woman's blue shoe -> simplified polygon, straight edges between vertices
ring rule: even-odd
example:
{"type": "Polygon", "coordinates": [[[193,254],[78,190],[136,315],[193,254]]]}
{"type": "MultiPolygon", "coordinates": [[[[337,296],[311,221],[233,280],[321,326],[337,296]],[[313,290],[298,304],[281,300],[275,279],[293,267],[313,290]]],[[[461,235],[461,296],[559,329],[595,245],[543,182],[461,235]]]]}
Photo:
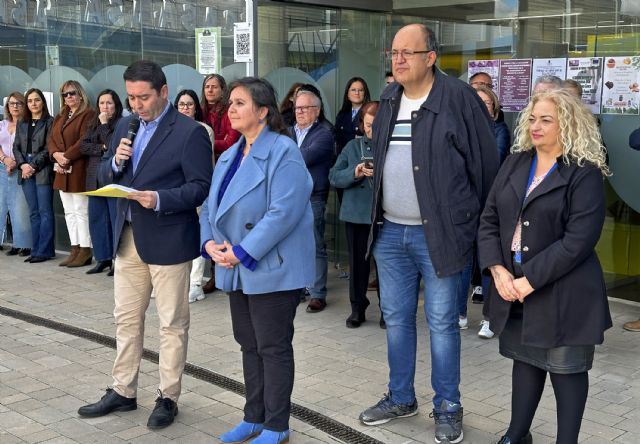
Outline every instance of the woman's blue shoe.
{"type": "Polygon", "coordinates": [[[289,442],[289,430],[281,432],[277,432],[265,429],[264,429],[256,439],[252,440],[250,444],[281,444],[289,442]]]}
{"type": "Polygon", "coordinates": [[[229,431],[220,436],[220,442],[227,444],[234,444],[242,443],[260,434],[263,430],[263,424],[250,423],[243,421],[229,431]]]}

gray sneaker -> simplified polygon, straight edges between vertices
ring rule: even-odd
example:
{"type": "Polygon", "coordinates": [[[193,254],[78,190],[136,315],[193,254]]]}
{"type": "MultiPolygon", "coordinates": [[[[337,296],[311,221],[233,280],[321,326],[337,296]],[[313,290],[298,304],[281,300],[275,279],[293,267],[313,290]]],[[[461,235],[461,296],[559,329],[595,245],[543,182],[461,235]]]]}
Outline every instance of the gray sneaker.
{"type": "Polygon", "coordinates": [[[442,443],[453,444],[460,443],[463,439],[462,423],[463,421],[463,409],[459,403],[452,403],[442,400],[440,411],[434,410],[429,416],[435,419],[435,442],[439,444],[442,443]]]}
{"type": "Polygon", "coordinates": [[[385,394],[381,400],[375,405],[367,409],[360,414],[359,418],[362,423],[366,425],[378,425],[386,423],[394,419],[413,416],[418,414],[418,404],[416,398],[411,404],[400,404],[394,403],[391,399],[390,394],[385,394]]]}

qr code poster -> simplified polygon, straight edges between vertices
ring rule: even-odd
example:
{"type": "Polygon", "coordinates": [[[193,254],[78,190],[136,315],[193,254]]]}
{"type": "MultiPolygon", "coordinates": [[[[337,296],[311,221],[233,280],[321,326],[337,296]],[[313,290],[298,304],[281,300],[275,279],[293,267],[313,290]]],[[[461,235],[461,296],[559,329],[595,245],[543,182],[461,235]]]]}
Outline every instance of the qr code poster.
{"type": "Polygon", "coordinates": [[[253,32],[251,23],[234,23],[234,62],[252,62],[253,58],[253,32]]]}

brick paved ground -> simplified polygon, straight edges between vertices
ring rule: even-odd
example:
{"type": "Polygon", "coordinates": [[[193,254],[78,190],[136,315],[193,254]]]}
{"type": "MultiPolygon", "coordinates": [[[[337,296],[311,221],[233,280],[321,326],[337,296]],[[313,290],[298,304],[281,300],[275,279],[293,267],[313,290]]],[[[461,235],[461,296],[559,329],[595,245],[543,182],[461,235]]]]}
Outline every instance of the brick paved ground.
{"type": "MultiPolygon", "coordinates": [[[[157,365],[144,361],[142,367],[138,410],[95,419],[79,419],[75,412],[80,405],[97,399],[111,381],[109,377],[114,351],[89,341],[0,315],[0,440],[1,444],[17,442],[109,442],[158,443],[174,439],[179,442],[216,442],[215,437],[241,418],[242,398],[223,389],[186,376],[177,424],[161,431],[151,432],[144,426],[156,395],[157,365]]],[[[386,390],[387,375],[385,335],[377,323],[379,314],[373,303],[368,314],[370,320],[357,330],[347,329],[344,324],[349,308],[346,283],[333,269],[330,274],[328,308],[319,314],[307,314],[301,304],[296,320],[296,379],[293,400],[387,443],[432,443],[433,423],[429,418],[431,391],[428,378],[430,365],[424,316],[419,317],[420,334],[416,386],[421,415],[375,427],[362,426],[356,419],[360,411],[378,400],[386,390]]],[[[86,268],[70,269],[57,267],[58,260],[40,264],[23,264],[21,260],[0,255],[0,305],[114,336],[112,280],[104,275],[85,276],[86,268]]],[[[580,443],[638,443],[640,437],[640,334],[622,331],[621,323],[640,317],[640,305],[611,301],[615,326],[607,333],[605,345],[596,348],[596,361],[591,372],[591,387],[580,443]]],[[[481,306],[470,305],[470,329],[462,332],[462,387],[466,443],[490,443],[506,429],[509,418],[510,390],[510,362],[498,356],[496,340],[481,340],[476,336],[481,306]]],[[[238,380],[242,380],[239,349],[232,336],[226,295],[218,293],[191,306],[192,321],[188,361],[238,380]]],[[[555,423],[554,398],[548,385],[532,428],[535,443],[554,443],[555,423]]],[[[292,443],[315,443],[336,442],[333,438],[300,421],[292,420],[292,443]]],[[[145,347],[155,350],[158,343],[157,316],[152,302],[148,311],[145,347]]]]}

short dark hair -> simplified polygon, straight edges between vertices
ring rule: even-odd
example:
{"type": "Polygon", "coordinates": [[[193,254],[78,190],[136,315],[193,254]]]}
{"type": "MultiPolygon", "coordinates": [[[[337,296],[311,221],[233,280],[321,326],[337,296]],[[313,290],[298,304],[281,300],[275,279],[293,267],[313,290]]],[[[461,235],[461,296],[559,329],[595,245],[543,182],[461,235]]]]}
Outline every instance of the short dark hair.
{"type": "Polygon", "coordinates": [[[469,83],[471,83],[475,77],[482,75],[488,77],[492,82],[492,78],[490,74],[486,72],[482,71],[480,71],[475,73],[469,77],[469,83]]]}
{"type": "Polygon", "coordinates": [[[386,71],[385,74],[384,78],[385,76],[385,78],[388,77],[394,77],[393,73],[391,72],[393,71],[386,71]]]}
{"type": "Polygon", "coordinates": [[[133,82],[138,81],[145,81],[150,83],[150,84],[159,94],[163,86],[167,84],[167,79],[159,64],[146,60],[139,60],[128,66],[123,75],[124,82],[129,81],[133,82]]]}
{"type": "Polygon", "coordinates": [[[231,83],[229,87],[229,96],[235,88],[241,87],[245,89],[252,98],[255,106],[267,108],[266,123],[270,130],[285,135],[287,134],[287,129],[278,108],[275,90],[271,84],[267,80],[255,77],[244,77],[231,83]]]}
{"type": "Polygon", "coordinates": [[[96,104],[96,108],[98,111],[95,118],[94,125],[92,126],[96,127],[100,125],[99,114],[99,105],[100,97],[107,94],[111,96],[115,106],[115,111],[112,117],[109,119],[108,124],[109,128],[114,128],[116,122],[122,117],[123,111],[123,105],[118,95],[114,90],[110,89],[104,89],[97,95],[96,104]]]}
{"type": "Polygon", "coordinates": [[[426,50],[435,52],[437,58],[440,54],[439,43],[435,34],[432,29],[423,24],[418,24],[422,29],[423,33],[425,37],[426,50]]]}
{"type": "Polygon", "coordinates": [[[184,95],[188,95],[194,101],[195,111],[194,119],[199,122],[203,122],[203,114],[197,94],[194,90],[190,89],[181,90],[176,96],[173,105],[177,110],[178,108],[179,99],[184,95]]]}
{"type": "MultiPolygon", "coordinates": [[[[28,101],[28,97],[33,93],[38,94],[43,103],[42,115],[41,118],[46,118],[50,116],[50,112],[49,112],[47,103],[45,97],[43,93],[40,89],[36,88],[30,88],[25,94],[25,102],[28,101]]],[[[24,110],[23,120],[31,119],[32,115],[27,105],[25,106],[25,112],[24,110]]]]}

